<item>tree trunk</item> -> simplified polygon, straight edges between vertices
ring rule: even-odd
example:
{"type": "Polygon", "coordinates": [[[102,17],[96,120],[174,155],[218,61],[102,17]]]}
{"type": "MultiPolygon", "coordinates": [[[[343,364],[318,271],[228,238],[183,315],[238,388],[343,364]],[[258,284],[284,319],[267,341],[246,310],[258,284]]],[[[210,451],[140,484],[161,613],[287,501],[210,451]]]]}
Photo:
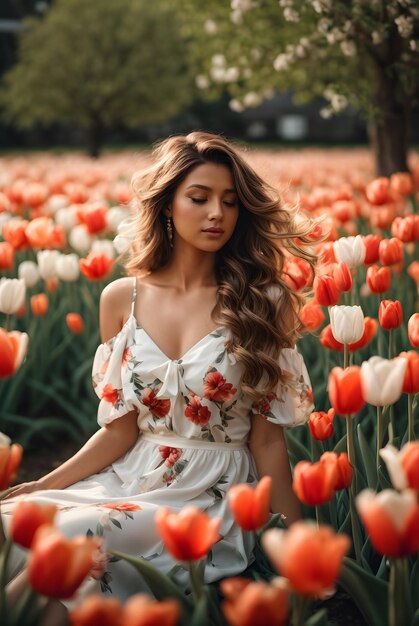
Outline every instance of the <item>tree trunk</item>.
{"type": "Polygon", "coordinates": [[[374,106],[378,109],[378,114],[371,120],[369,128],[370,141],[374,152],[377,176],[387,176],[400,171],[409,171],[407,162],[408,150],[408,140],[410,128],[410,107],[406,104],[400,102],[397,96],[399,90],[396,78],[388,78],[384,70],[380,72],[374,106]]]}
{"type": "Polygon", "coordinates": [[[92,118],[91,123],[87,131],[88,153],[93,158],[98,158],[100,154],[103,143],[104,137],[104,128],[100,120],[96,118],[92,118]]]}

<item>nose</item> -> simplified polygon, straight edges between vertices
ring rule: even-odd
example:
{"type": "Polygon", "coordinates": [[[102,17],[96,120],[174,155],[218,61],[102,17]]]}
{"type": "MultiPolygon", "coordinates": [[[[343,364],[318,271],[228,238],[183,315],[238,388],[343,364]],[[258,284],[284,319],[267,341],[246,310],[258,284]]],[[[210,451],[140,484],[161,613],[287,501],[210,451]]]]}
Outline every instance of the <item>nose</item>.
{"type": "Polygon", "coordinates": [[[209,207],[208,216],[209,220],[218,220],[222,219],[223,215],[223,208],[221,200],[215,198],[209,203],[209,207]]]}

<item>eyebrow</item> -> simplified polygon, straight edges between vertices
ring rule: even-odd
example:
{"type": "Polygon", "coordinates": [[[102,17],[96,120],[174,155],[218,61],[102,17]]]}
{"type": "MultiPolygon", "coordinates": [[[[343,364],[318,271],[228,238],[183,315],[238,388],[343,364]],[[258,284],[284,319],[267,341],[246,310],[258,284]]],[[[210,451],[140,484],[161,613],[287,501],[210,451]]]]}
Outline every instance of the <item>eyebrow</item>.
{"type": "MultiPolygon", "coordinates": [[[[212,191],[212,188],[204,185],[198,184],[192,184],[187,187],[187,189],[193,188],[197,188],[202,189],[208,191],[212,191]]],[[[237,193],[235,189],[233,188],[229,189],[225,189],[224,192],[231,193],[237,193]]]]}

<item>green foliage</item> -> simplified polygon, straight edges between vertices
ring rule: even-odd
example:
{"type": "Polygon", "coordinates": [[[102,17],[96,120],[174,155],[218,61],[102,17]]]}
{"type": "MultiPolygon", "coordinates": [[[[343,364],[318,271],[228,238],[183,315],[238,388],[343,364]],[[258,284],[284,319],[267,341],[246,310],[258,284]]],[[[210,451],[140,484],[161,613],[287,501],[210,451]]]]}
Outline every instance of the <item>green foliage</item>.
{"type": "Polygon", "coordinates": [[[179,17],[166,1],[128,0],[100,0],[57,0],[44,18],[32,18],[26,22],[26,29],[21,36],[19,61],[4,78],[1,97],[7,119],[21,127],[31,127],[39,123],[48,125],[58,122],[71,123],[89,129],[93,123],[103,126],[122,125],[133,127],[152,122],[162,122],[178,113],[194,94],[187,63],[188,47],[180,32],[179,17]]]}

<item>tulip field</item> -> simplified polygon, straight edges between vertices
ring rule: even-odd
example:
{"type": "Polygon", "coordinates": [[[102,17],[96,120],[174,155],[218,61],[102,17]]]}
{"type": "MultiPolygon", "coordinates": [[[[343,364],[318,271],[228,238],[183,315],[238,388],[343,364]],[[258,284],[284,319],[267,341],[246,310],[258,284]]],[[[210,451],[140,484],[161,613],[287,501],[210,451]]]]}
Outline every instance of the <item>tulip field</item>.
{"type": "MultiPolygon", "coordinates": [[[[236,485],[227,495],[232,512],[241,528],[256,535],[256,563],[240,578],[224,579],[219,586],[202,584],[202,563],[218,536],[218,522],[197,509],[175,513],[162,509],[156,517],[157,528],[168,549],[180,563],[189,561],[191,595],[184,595],[172,580],[143,560],[116,553],[112,556],[127,559],[143,575],[157,599],[136,595],[124,605],[111,598],[90,597],[71,611],[71,624],[81,626],[101,620],[104,625],[147,624],[136,619],[141,613],[164,624],[325,626],[329,624],[326,609],[313,610],[312,601],[331,597],[337,584],[351,597],[369,626],[419,626],[419,417],[419,155],[411,154],[410,172],[375,179],[371,155],[365,150],[307,150],[283,152],[252,150],[243,155],[280,193],[286,207],[298,206],[300,215],[321,218],[311,237],[320,261],[313,282],[307,262],[287,255],[283,277],[292,288],[311,294],[300,315],[307,331],[298,344],[311,378],[315,409],[307,424],[286,432],[293,477],[293,488],[303,506],[305,520],[285,528],[280,515],[269,515],[270,479],[263,477],[255,491],[246,485],[236,485]]],[[[96,429],[97,402],[90,376],[94,352],[99,343],[98,308],[100,293],[106,284],[125,273],[118,257],[130,246],[131,174],[148,164],[148,152],[133,154],[123,152],[92,161],[80,155],[0,157],[0,432],[0,489],[6,490],[15,476],[25,449],[33,449],[45,442],[58,448],[63,440],[82,444],[96,429]]],[[[101,539],[90,536],[78,541],[64,538],[53,527],[54,512],[31,504],[28,511],[16,509],[15,528],[0,557],[0,623],[7,626],[20,623],[23,602],[10,609],[3,591],[10,542],[15,541],[30,550],[29,578],[34,595],[67,599],[96,567],[101,539]],[[37,576],[47,540],[66,551],[66,568],[78,568],[69,587],[52,593],[48,581],[37,576]],[[28,519],[37,520],[30,538],[26,531],[28,519]]],[[[35,609],[27,623],[39,624],[35,609]]],[[[61,578],[59,569],[50,573],[51,579],[61,578]]]]}

